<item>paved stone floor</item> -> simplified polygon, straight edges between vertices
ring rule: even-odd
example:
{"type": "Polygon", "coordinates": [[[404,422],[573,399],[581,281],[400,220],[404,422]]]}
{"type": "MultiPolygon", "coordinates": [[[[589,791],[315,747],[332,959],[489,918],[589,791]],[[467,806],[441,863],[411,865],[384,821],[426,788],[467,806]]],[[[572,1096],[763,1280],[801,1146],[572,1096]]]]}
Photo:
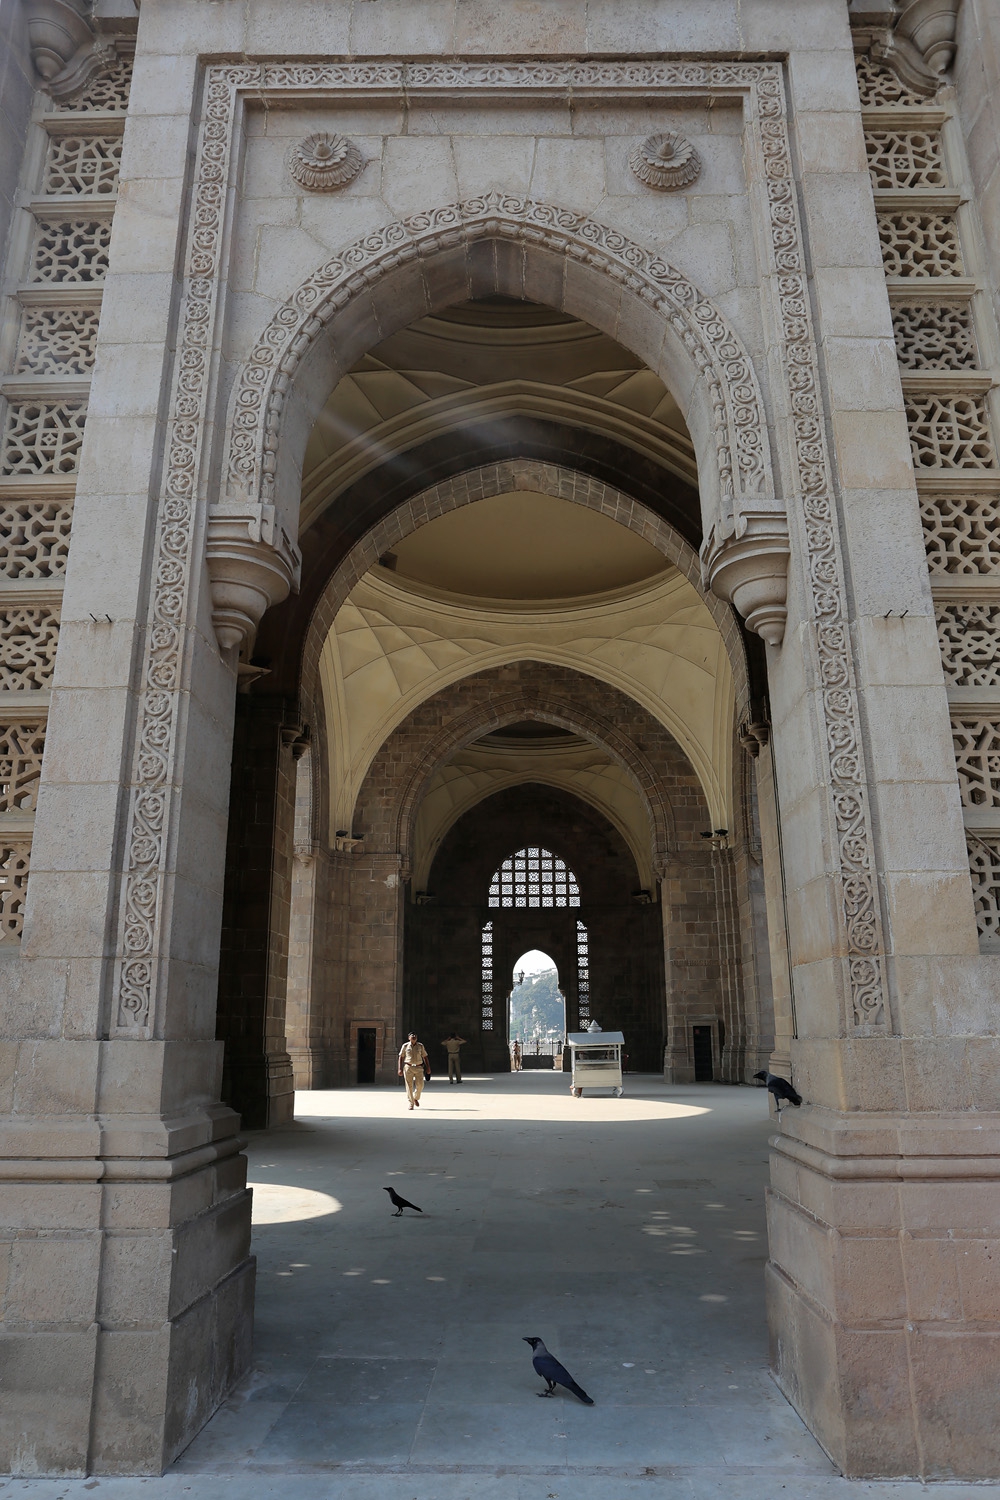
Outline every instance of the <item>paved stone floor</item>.
{"type": "Polygon", "coordinates": [[[250,1179],[255,1185],[258,1306],[254,1372],[163,1479],[0,1480],[0,1495],[35,1500],[278,1500],[661,1500],[765,1500],[785,1492],[802,1500],[1000,1497],[999,1486],[858,1483],[841,1478],[767,1375],[762,1279],[766,1252],[763,1203],[769,1119],[761,1091],[704,1085],[668,1089],[654,1076],[629,1077],[626,1098],[570,1098],[563,1075],[529,1072],[429,1086],[420,1111],[407,1112],[401,1090],[377,1089],[299,1094],[296,1125],[252,1137],[250,1179]],[[596,1401],[590,1409],[565,1393],[540,1401],[525,1334],[540,1334],[596,1401]],[[421,1205],[424,1214],[392,1218],[384,1183],[421,1205]]]}

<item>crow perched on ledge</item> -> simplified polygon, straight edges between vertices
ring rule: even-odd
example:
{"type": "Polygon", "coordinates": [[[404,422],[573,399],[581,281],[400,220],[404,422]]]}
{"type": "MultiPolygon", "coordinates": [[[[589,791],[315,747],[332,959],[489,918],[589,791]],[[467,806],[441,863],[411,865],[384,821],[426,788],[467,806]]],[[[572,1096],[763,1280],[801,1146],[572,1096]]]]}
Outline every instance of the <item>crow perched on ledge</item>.
{"type": "Polygon", "coordinates": [[[401,1216],[404,1208],[409,1208],[419,1213],[423,1213],[421,1209],[396,1193],[393,1187],[389,1186],[382,1189],[390,1195],[391,1202],[396,1207],[396,1213],[392,1216],[397,1217],[401,1216]]]}
{"type": "Polygon", "coordinates": [[[575,1381],[563,1365],[548,1352],[542,1340],[537,1337],[525,1337],[524,1341],[531,1345],[533,1352],[532,1364],[537,1374],[546,1381],[547,1389],[536,1394],[542,1397],[552,1396],[557,1384],[565,1387],[580,1399],[584,1404],[592,1405],[595,1403],[575,1381]]]}
{"type": "Polygon", "coordinates": [[[802,1104],[802,1098],[788,1081],[781,1077],[764,1071],[759,1071],[753,1076],[766,1084],[767,1089],[773,1096],[779,1114],[782,1107],[782,1101],[789,1102],[797,1108],[802,1104]]]}

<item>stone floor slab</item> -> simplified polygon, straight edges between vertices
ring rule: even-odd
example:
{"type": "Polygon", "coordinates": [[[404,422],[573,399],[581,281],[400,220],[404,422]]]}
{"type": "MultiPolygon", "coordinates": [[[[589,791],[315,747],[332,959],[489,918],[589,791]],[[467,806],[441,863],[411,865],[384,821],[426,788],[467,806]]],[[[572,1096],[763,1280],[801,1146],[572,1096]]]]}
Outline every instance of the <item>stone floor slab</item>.
{"type": "Polygon", "coordinates": [[[259,1260],[254,1371],[163,1479],[0,1480],[0,1500],[273,1500],[540,1500],[846,1500],[1000,1500],[999,1485],[852,1482],[841,1478],[769,1377],[763,1292],[768,1108],[757,1090],[701,1085],[667,1088],[658,1079],[629,1077],[625,1099],[570,1100],[560,1074],[469,1080],[461,1092],[430,1085],[418,1120],[390,1088],[299,1095],[297,1127],[252,1136],[249,1180],[267,1186],[268,1222],[255,1226],[254,1248],[259,1260]],[[587,1408],[566,1393],[539,1401],[526,1334],[539,1334],[596,1400],[587,1408]],[[382,1185],[393,1184],[425,1212],[393,1219],[382,1185]]]}

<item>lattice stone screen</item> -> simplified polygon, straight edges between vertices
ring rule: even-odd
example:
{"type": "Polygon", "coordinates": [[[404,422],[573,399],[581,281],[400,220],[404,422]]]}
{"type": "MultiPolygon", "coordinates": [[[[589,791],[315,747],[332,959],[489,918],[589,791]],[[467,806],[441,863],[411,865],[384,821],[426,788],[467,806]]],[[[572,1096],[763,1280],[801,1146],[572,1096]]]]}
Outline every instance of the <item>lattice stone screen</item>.
{"type": "Polygon", "coordinates": [[[61,101],[53,108],[56,113],[86,114],[107,111],[124,114],[128,106],[132,74],[132,58],[122,54],[110,69],[90,81],[82,94],[69,101],[61,101]]]}
{"type": "Polygon", "coordinates": [[[875,190],[899,190],[920,187],[944,187],[947,181],[941,153],[940,138],[936,132],[870,129],[866,133],[866,143],[871,179],[875,190]]]}
{"type": "Polygon", "coordinates": [[[932,574],[989,574],[1000,569],[1000,494],[921,494],[921,515],[929,567],[932,574]]]}
{"type": "Polygon", "coordinates": [[[1000,655],[997,644],[1000,627],[1000,605],[984,602],[970,603],[938,603],[935,609],[940,650],[946,679],[955,687],[992,687],[1000,683],[1000,655]]]}
{"type": "Polygon", "coordinates": [[[117,191],[123,139],[121,134],[104,136],[87,134],[76,136],[56,136],[51,139],[46,160],[43,189],[47,193],[65,195],[75,194],[110,195],[117,191]]]}
{"type": "Polygon", "coordinates": [[[898,361],[904,370],[976,368],[978,363],[969,305],[965,303],[931,303],[898,303],[892,307],[892,315],[898,361]]]}
{"type": "Polygon", "coordinates": [[[856,60],[857,74],[861,103],[864,108],[904,105],[921,107],[927,104],[927,99],[906,87],[888,67],[881,65],[868,55],[861,55],[856,60]]]}
{"type": "Polygon", "coordinates": [[[23,310],[14,370],[16,374],[49,375],[55,377],[89,376],[93,367],[100,309],[93,307],[27,307],[23,310]]]}
{"type": "Polygon", "coordinates": [[[1000,807],[1000,724],[993,717],[953,716],[952,729],[959,783],[963,805],[971,808],[1000,807]]]}
{"type": "MultiPolygon", "coordinates": [[[[963,237],[976,216],[975,204],[956,210],[965,195],[950,176],[941,133],[954,106],[948,93],[931,101],[899,82],[890,69],[868,55],[856,60],[865,139],[890,303],[942,663],[949,694],[957,781],[964,812],[975,915],[983,948],[1000,951],[1000,717],[995,700],[1000,685],[1000,605],[995,581],[1000,574],[1000,474],[986,393],[993,382],[984,351],[995,343],[996,326],[990,315],[990,291],[977,271],[978,255],[963,256],[963,237]]],[[[957,130],[948,151],[962,153],[961,130],[957,130]]]]}
{"type": "Polygon", "coordinates": [[[913,461],[916,468],[943,467],[963,469],[989,469],[995,465],[996,459],[984,397],[969,395],[911,395],[906,395],[905,402],[913,461]]]}
{"type": "Polygon", "coordinates": [[[11,499],[0,502],[0,576],[9,579],[56,579],[64,576],[68,554],[73,510],[72,500],[49,500],[11,499]]]}
{"type": "Polygon", "coordinates": [[[38,219],[29,268],[29,281],[37,283],[68,283],[91,284],[102,282],[106,278],[111,232],[111,219],[67,218],[38,219]]]}
{"type": "Polygon", "coordinates": [[[893,214],[878,213],[878,229],[882,248],[884,268],[887,275],[899,277],[928,277],[962,275],[964,268],[955,220],[951,214],[940,212],[909,212],[893,214]]]}
{"type": "Polygon", "coordinates": [[[34,811],[45,737],[45,723],[36,721],[27,723],[15,722],[0,725],[0,812],[34,811]]]}
{"type": "Polygon", "coordinates": [[[10,400],[8,407],[0,454],[0,473],[7,476],[71,475],[77,472],[87,410],[85,400],[53,399],[49,400],[10,400]]]}
{"type": "Polygon", "coordinates": [[[20,935],[23,921],[23,905],[29,870],[30,856],[30,840],[2,839],[0,843],[0,940],[20,935]]]}
{"type": "Polygon", "coordinates": [[[493,1030],[494,1015],[493,924],[491,920],[484,925],[481,936],[482,1002],[481,1028],[484,1032],[493,1030]]]}
{"type": "Polygon", "coordinates": [[[1000,835],[979,835],[967,830],[967,841],[977,927],[981,937],[995,941],[1000,940],[1000,835]]]}
{"type": "Polygon", "coordinates": [[[590,977],[589,954],[589,936],[587,926],[581,921],[577,919],[577,980],[578,1024],[581,1030],[586,1028],[590,1021],[590,977]]]}
{"type": "MultiPolygon", "coordinates": [[[[69,550],[75,492],[100,315],[101,286],[106,276],[132,66],[128,53],[108,51],[111,68],[66,104],[38,94],[32,127],[40,149],[27,152],[37,174],[25,209],[34,222],[30,244],[16,250],[20,263],[6,268],[13,295],[5,313],[18,324],[12,364],[0,373],[11,377],[0,426],[0,469],[5,493],[0,498],[0,943],[15,944],[21,933],[51,685],[58,641],[62,589],[69,550]]],[[[105,34],[106,47],[118,46],[105,34]]]]}
{"type": "Polygon", "coordinates": [[[522,849],[504,861],[491,882],[488,901],[490,907],[533,908],[540,907],[578,907],[580,903],[579,888],[575,877],[563,861],[546,849],[535,847],[522,849]]]}
{"type": "Polygon", "coordinates": [[[12,691],[46,689],[50,686],[58,641],[59,614],[55,606],[7,604],[0,604],[0,688],[12,691]]]}

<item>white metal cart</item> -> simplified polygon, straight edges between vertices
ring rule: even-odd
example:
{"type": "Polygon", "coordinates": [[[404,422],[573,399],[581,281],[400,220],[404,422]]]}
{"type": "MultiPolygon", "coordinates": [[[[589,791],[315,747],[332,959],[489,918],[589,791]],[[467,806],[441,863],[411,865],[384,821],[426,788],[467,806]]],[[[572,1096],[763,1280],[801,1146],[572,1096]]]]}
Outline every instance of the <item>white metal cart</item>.
{"type": "Polygon", "coordinates": [[[569,1033],[567,1039],[571,1052],[571,1093],[576,1097],[581,1097],[584,1089],[606,1088],[612,1090],[617,1098],[623,1095],[623,1081],[621,1055],[625,1037],[618,1031],[598,1031],[569,1033]]]}

